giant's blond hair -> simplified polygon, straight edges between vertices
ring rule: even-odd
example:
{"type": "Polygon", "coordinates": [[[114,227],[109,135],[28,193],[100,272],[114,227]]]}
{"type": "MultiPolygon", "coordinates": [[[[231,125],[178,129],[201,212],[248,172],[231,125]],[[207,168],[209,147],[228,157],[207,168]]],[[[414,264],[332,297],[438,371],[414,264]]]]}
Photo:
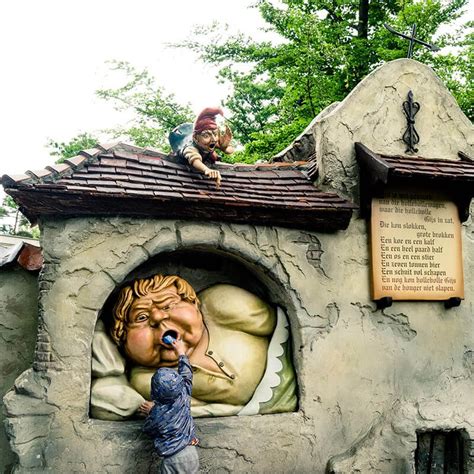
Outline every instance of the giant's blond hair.
{"type": "Polygon", "coordinates": [[[135,299],[145,296],[151,292],[158,292],[172,285],[176,287],[178,293],[183,300],[198,305],[199,301],[195,292],[191,285],[183,279],[177,276],[167,276],[158,274],[152,277],[135,280],[133,283],[121,289],[113,310],[113,318],[114,322],[110,332],[112,337],[116,344],[120,346],[124,344],[127,336],[127,325],[129,321],[129,311],[131,306],[135,299]]]}

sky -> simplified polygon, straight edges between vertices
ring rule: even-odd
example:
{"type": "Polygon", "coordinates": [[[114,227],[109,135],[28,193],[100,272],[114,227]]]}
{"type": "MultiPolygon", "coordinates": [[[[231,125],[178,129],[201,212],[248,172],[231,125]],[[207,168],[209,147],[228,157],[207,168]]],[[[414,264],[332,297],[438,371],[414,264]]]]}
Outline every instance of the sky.
{"type": "Polygon", "coordinates": [[[248,7],[256,0],[169,0],[9,0],[1,3],[0,56],[2,71],[0,78],[0,133],[1,139],[0,174],[20,174],[27,170],[41,169],[54,162],[46,146],[48,140],[67,141],[82,132],[92,132],[124,124],[127,118],[115,111],[110,103],[95,97],[96,89],[118,86],[117,76],[112,74],[106,62],[112,60],[128,61],[139,69],[146,67],[169,93],[174,93],[179,103],[190,103],[196,115],[206,106],[218,105],[227,95],[229,90],[215,79],[215,69],[198,61],[195,54],[184,49],[173,49],[166,47],[166,42],[178,43],[190,37],[193,25],[210,23],[215,20],[232,25],[232,31],[242,31],[257,39],[263,21],[256,10],[248,7]]]}
{"type": "Polygon", "coordinates": [[[0,10],[2,20],[0,31],[0,58],[2,69],[0,76],[0,129],[1,139],[0,174],[19,174],[29,169],[40,169],[54,162],[45,146],[50,138],[59,141],[67,141],[78,134],[122,125],[127,118],[114,110],[112,104],[96,97],[94,92],[100,88],[118,86],[117,75],[112,73],[106,62],[112,60],[128,61],[137,68],[148,68],[167,92],[174,93],[179,103],[190,103],[196,115],[206,106],[217,105],[226,97],[228,91],[226,87],[217,83],[213,67],[198,62],[196,54],[182,49],[172,49],[165,45],[170,42],[177,43],[191,37],[192,25],[209,24],[214,20],[238,26],[238,30],[256,35],[263,21],[256,10],[248,7],[254,2],[247,0],[178,0],[168,1],[146,0],[11,0],[2,3],[0,10]]]}

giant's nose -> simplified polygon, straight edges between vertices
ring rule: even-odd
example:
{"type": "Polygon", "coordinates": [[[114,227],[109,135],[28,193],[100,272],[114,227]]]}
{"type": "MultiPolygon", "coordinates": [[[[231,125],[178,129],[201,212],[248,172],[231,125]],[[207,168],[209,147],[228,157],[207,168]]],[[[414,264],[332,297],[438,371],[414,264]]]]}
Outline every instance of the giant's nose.
{"type": "Polygon", "coordinates": [[[151,326],[153,327],[157,327],[163,320],[169,318],[168,314],[164,311],[154,306],[153,306],[150,313],[150,317],[149,321],[151,326]]]}

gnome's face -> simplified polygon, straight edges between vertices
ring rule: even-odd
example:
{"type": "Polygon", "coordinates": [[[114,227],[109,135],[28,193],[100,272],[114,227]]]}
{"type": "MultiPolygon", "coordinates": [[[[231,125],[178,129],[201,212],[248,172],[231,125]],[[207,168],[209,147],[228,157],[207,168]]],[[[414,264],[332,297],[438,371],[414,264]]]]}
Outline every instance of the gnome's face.
{"type": "Polygon", "coordinates": [[[206,152],[213,152],[217,146],[219,141],[219,132],[217,128],[213,130],[211,129],[203,130],[202,132],[194,134],[194,140],[200,149],[206,152]]]}

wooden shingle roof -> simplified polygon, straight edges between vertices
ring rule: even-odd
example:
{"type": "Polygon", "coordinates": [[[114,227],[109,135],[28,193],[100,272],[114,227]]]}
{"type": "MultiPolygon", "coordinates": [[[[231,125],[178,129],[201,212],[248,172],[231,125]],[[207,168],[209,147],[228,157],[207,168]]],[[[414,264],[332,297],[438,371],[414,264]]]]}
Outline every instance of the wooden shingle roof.
{"type": "Polygon", "coordinates": [[[216,165],[222,176],[222,185],[217,189],[215,182],[194,171],[187,165],[156,150],[140,148],[122,144],[111,146],[102,146],[86,151],[62,164],[49,166],[44,169],[17,176],[4,175],[1,180],[5,190],[20,206],[23,213],[33,222],[43,216],[120,215],[238,222],[332,231],[347,228],[354,205],[337,195],[320,191],[313,185],[311,178],[315,172],[315,164],[302,162],[253,165],[216,165]]]}
{"type": "Polygon", "coordinates": [[[446,183],[450,181],[456,181],[457,185],[465,185],[470,187],[474,190],[474,162],[465,160],[457,160],[429,159],[416,156],[404,156],[398,155],[392,156],[374,153],[362,144],[356,143],[357,158],[360,164],[366,168],[371,169],[378,178],[386,184],[390,180],[407,179],[420,179],[446,183]]]}
{"type": "Polygon", "coordinates": [[[456,160],[431,159],[415,156],[388,155],[374,152],[361,143],[355,143],[356,159],[360,165],[361,203],[362,212],[369,213],[370,199],[388,186],[409,185],[413,187],[421,187],[441,191],[451,196],[458,205],[461,221],[466,220],[469,214],[469,205],[474,193],[474,162],[462,153],[463,159],[456,160]]]}

